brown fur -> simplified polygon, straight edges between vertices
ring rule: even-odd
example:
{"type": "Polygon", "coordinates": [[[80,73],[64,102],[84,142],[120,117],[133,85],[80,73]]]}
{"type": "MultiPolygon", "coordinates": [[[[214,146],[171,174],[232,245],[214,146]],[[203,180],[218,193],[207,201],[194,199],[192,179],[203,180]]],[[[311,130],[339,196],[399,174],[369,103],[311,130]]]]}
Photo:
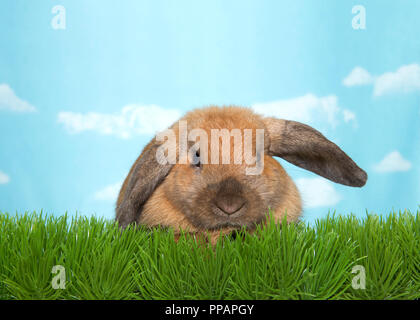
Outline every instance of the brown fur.
{"type": "MultiPolygon", "coordinates": [[[[265,129],[264,150],[264,169],[261,175],[245,175],[246,164],[234,164],[234,138],[230,139],[231,164],[204,164],[199,168],[189,164],[162,165],[158,164],[155,156],[157,147],[162,143],[153,139],[145,148],[132,167],[122,187],[118,198],[116,220],[124,227],[131,223],[152,226],[172,227],[176,231],[180,229],[193,233],[211,232],[212,243],[216,241],[221,231],[226,234],[245,225],[251,231],[258,223],[264,223],[269,207],[277,221],[281,221],[286,212],[288,222],[297,221],[301,213],[301,199],[296,186],[280,164],[272,156],[279,156],[295,164],[339,183],[356,186],[362,186],[367,178],[366,174],[340,149],[314,129],[300,123],[263,117],[254,113],[250,109],[232,106],[219,108],[214,106],[188,112],[181,120],[187,120],[188,129],[201,128],[207,132],[209,139],[208,157],[211,161],[211,129],[253,129],[253,148],[255,149],[255,129],[265,129]],[[230,209],[240,208],[232,214],[225,214],[225,208],[230,209]]],[[[171,128],[175,130],[179,142],[178,121],[171,128]]]]}

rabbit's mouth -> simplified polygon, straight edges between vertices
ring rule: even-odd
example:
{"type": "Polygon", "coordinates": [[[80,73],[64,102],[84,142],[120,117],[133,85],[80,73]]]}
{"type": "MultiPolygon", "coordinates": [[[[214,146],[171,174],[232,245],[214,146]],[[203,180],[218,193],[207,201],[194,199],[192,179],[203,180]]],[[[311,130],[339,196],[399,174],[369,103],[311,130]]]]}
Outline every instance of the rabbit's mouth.
{"type": "MultiPolygon", "coordinates": [[[[218,179],[210,183],[206,182],[198,194],[195,187],[190,189],[191,194],[179,194],[178,192],[176,197],[171,198],[172,203],[176,203],[176,208],[183,214],[191,225],[198,229],[214,230],[228,228],[232,228],[237,229],[245,226],[252,228],[263,219],[265,210],[269,205],[269,201],[263,196],[269,194],[266,190],[260,190],[250,187],[248,181],[241,177],[235,177],[231,176],[223,179],[218,179]]],[[[263,180],[260,178],[258,185],[262,185],[263,180]]],[[[168,192],[168,195],[173,195],[173,193],[168,192]]]]}
{"type": "Polygon", "coordinates": [[[224,221],[219,221],[214,224],[211,228],[207,228],[207,230],[215,230],[230,229],[239,230],[244,228],[248,230],[254,230],[256,226],[264,221],[265,217],[260,217],[262,218],[252,221],[244,221],[244,219],[232,220],[234,219],[228,219],[224,221]]]}
{"type": "Polygon", "coordinates": [[[212,206],[212,212],[216,215],[220,217],[224,218],[228,220],[233,220],[242,216],[247,212],[248,206],[246,200],[238,200],[238,202],[236,203],[230,203],[221,205],[220,203],[215,202],[212,206]]]}

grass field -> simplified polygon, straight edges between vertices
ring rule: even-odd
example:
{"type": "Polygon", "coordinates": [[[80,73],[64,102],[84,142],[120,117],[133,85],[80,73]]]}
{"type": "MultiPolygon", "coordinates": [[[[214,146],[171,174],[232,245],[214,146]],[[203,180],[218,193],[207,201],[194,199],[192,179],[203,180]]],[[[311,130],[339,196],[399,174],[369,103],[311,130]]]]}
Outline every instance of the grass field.
{"type": "Polygon", "coordinates": [[[226,238],[213,247],[200,243],[188,236],[175,243],[171,231],[159,230],[155,231],[128,229],[121,233],[114,222],[95,218],[75,218],[47,216],[35,213],[14,216],[0,212],[0,299],[413,299],[420,298],[420,212],[414,213],[404,212],[391,214],[384,218],[371,214],[361,220],[351,216],[333,216],[320,220],[313,227],[303,224],[277,225],[272,222],[256,231],[253,235],[241,232],[234,238],[226,238]],[[54,265],[62,265],[65,269],[65,289],[53,289],[52,280],[57,275],[51,272],[54,265]],[[365,272],[365,288],[353,289],[352,280],[360,285],[363,274],[356,266],[362,266],[365,272]]]}

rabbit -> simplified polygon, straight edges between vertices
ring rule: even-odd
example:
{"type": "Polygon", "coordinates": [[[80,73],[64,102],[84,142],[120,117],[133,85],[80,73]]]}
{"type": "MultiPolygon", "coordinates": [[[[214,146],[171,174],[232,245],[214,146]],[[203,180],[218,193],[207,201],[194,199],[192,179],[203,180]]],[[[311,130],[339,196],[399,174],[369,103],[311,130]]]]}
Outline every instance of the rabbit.
{"type": "MultiPolygon", "coordinates": [[[[265,117],[255,113],[250,108],[237,106],[211,106],[187,112],[180,120],[187,124],[187,132],[199,127],[210,136],[211,129],[252,129],[252,143],[256,146],[256,131],[264,132],[263,153],[260,157],[263,167],[260,174],[246,174],[247,163],[206,163],[200,160],[200,153],[206,152],[204,148],[191,149],[186,163],[180,163],[181,121],[175,122],[170,128],[176,136],[176,144],[166,150],[166,155],[175,151],[177,163],[162,161],[162,155],[158,156],[164,142],[156,136],[148,143],[131,168],[121,188],[116,205],[116,220],[120,227],[124,228],[131,224],[153,227],[159,226],[173,228],[176,235],[181,230],[195,234],[209,234],[212,242],[216,242],[220,235],[226,235],[243,227],[252,231],[259,224],[266,222],[269,210],[276,222],[281,222],[285,214],[288,223],[298,221],[302,213],[302,202],[297,187],[278,161],[272,157],[279,157],[297,166],[313,172],[336,183],[354,187],[363,187],[367,180],[367,174],[345,153],[336,145],[310,126],[294,121],[265,117]]],[[[230,150],[231,159],[236,155],[234,145],[230,150]]],[[[207,153],[210,157],[212,150],[208,148],[207,153]]],[[[189,146],[195,141],[188,141],[189,146]]]]}

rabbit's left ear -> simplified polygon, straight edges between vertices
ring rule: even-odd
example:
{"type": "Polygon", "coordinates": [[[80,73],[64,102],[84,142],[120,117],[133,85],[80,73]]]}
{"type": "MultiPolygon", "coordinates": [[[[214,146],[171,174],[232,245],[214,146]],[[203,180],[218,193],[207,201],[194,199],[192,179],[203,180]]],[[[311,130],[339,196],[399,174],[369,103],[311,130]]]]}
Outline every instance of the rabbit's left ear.
{"type": "Polygon", "coordinates": [[[367,182],[367,174],[345,153],[335,144],[326,138],[318,131],[307,125],[295,121],[283,120],[272,118],[265,118],[264,122],[270,138],[269,155],[280,157],[293,164],[300,167],[313,172],[334,182],[349,186],[358,187],[362,187],[367,182]]]}
{"type": "Polygon", "coordinates": [[[142,153],[136,161],[126,179],[120,192],[119,198],[117,202],[116,213],[116,219],[121,227],[124,228],[137,220],[142,211],[144,205],[153,192],[169,173],[173,165],[171,164],[161,164],[157,157],[157,150],[160,145],[155,138],[144,148],[142,153]]]}

